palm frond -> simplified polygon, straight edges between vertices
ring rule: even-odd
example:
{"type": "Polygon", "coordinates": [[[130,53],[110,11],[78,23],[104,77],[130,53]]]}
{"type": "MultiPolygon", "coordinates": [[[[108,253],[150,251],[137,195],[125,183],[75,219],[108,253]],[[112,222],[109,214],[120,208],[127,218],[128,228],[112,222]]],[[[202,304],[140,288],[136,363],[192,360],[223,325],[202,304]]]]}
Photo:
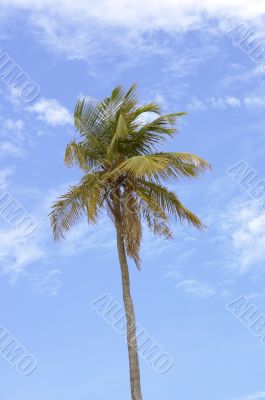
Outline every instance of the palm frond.
{"type": "Polygon", "coordinates": [[[168,240],[172,238],[172,232],[169,226],[168,225],[168,218],[166,217],[162,217],[160,213],[154,212],[154,210],[150,207],[150,203],[146,202],[142,202],[141,206],[141,210],[143,217],[143,218],[146,222],[148,227],[154,234],[155,235],[160,236],[168,240]]]}
{"type": "Polygon", "coordinates": [[[126,199],[121,198],[122,210],[122,224],[124,235],[124,240],[127,254],[134,259],[136,265],[139,270],[141,265],[139,254],[142,235],[142,229],[140,213],[140,208],[137,199],[132,195],[126,195],[126,199]]]}
{"type": "Polygon", "coordinates": [[[192,178],[197,176],[206,169],[210,168],[210,166],[206,161],[199,157],[192,154],[184,153],[155,153],[139,156],[134,156],[124,161],[117,166],[115,172],[125,173],[129,173],[136,178],[146,178],[160,180],[167,180],[171,178],[178,179],[186,177],[192,178]]]}
{"type": "Polygon", "coordinates": [[[65,237],[65,233],[70,230],[71,227],[79,221],[82,216],[86,214],[89,223],[95,223],[97,218],[98,209],[99,205],[103,198],[102,182],[104,182],[104,176],[103,179],[97,174],[93,173],[85,176],[79,185],[72,185],[67,192],[59,197],[57,201],[53,204],[51,213],[50,214],[50,218],[53,231],[54,239],[58,240],[65,237]]]}
{"type": "Polygon", "coordinates": [[[199,229],[204,229],[205,225],[201,222],[199,218],[182,204],[178,198],[175,193],[169,190],[165,187],[156,183],[142,180],[139,184],[141,195],[144,191],[147,204],[153,202],[168,215],[175,217],[177,221],[183,222],[187,222],[195,227],[199,229]]]}
{"type": "Polygon", "coordinates": [[[82,216],[85,212],[83,201],[82,188],[79,186],[71,186],[66,194],[61,195],[56,202],[52,205],[52,211],[49,215],[53,231],[54,240],[58,240],[65,237],[65,233],[77,222],[81,219],[82,216]]]}
{"type": "Polygon", "coordinates": [[[128,128],[125,117],[123,113],[124,112],[120,112],[118,119],[117,125],[113,136],[110,144],[108,148],[108,154],[110,158],[114,156],[117,152],[120,139],[124,138],[128,136],[128,128]]]}
{"type": "Polygon", "coordinates": [[[54,236],[56,240],[63,238],[73,225],[80,220],[83,215],[87,216],[88,223],[96,223],[101,209],[105,208],[113,221],[119,221],[117,225],[121,230],[127,255],[134,259],[140,269],[140,246],[142,238],[142,223],[145,219],[148,226],[153,233],[168,239],[172,236],[169,222],[174,217],[176,221],[188,223],[199,229],[205,228],[200,219],[183,205],[174,192],[167,189],[164,182],[170,180],[179,180],[183,178],[195,178],[211,166],[203,159],[193,154],[181,152],[161,152],[160,148],[163,143],[175,135],[177,119],[187,114],[183,112],[173,113],[163,115],[159,106],[155,102],[139,105],[137,97],[137,85],[133,84],[126,92],[121,86],[115,87],[109,96],[100,101],[95,101],[89,97],[81,97],[77,102],[74,113],[74,124],[77,132],[75,138],[67,146],[65,152],[65,164],[70,167],[76,166],[83,171],[84,175],[79,184],[73,186],[53,204],[50,216],[54,236]],[[118,198],[114,197],[115,192],[119,194],[118,198]]]}
{"type": "Polygon", "coordinates": [[[96,153],[88,150],[86,145],[84,143],[80,143],[73,141],[66,146],[64,161],[65,163],[68,167],[76,166],[86,172],[93,169],[98,165],[99,165],[99,160],[97,157],[96,153]]]}
{"type": "Polygon", "coordinates": [[[146,104],[142,106],[136,108],[136,109],[133,116],[134,118],[135,119],[142,115],[142,114],[149,113],[161,114],[161,107],[157,104],[155,102],[151,102],[151,103],[146,104]]]}
{"type": "MultiPolygon", "coordinates": [[[[134,114],[131,133],[128,137],[128,140],[123,141],[124,145],[124,149],[123,154],[127,151],[126,155],[130,157],[136,155],[140,155],[149,154],[157,150],[159,146],[169,138],[173,136],[177,131],[174,125],[177,118],[186,114],[184,113],[176,113],[172,114],[162,115],[150,122],[143,125],[139,119],[136,110],[134,114]]],[[[146,112],[148,112],[148,106],[150,106],[150,111],[159,113],[159,107],[152,103],[146,106],[146,112]]],[[[141,108],[144,109],[145,105],[141,108]]]]}

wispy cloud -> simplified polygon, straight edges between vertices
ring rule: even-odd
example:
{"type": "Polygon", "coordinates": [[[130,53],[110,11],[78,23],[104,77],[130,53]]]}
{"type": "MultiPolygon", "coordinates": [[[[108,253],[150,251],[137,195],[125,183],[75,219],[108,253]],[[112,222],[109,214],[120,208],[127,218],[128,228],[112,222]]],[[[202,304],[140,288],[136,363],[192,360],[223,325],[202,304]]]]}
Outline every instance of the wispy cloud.
{"type": "Polygon", "coordinates": [[[2,0],[0,10],[4,12],[5,20],[14,12],[22,11],[36,39],[53,51],[64,53],[69,59],[82,59],[91,64],[95,64],[103,58],[108,61],[113,60],[118,53],[127,56],[118,64],[127,63],[126,57],[132,62],[138,60],[140,53],[145,59],[149,53],[167,56],[167,68],[177,75],[184,74],[193,69],[198,63],[206,60],[205,54],[211,47],[208,41],[202,40],[192,52],[183,50],[183,55],[178,51],[168,57],[167,52],[170,47],[165,39],[159,44],[156,37],[156,32],[163,32],[177,41],[180,35],[197,30],[216,37],[216,32],[222,33],[228,29],[235,26],[241,21],[245,21],[252,25],[262,26],[265,13],[265,5],[259,0],[254,0],[251,4],[246,0],[239,1],[235,0],[217,0],[213,1],[209,0],[199,3],[195,0],[164,1],[154,0],[151,8],[149,4],[144,4],[139,0],[133,2],[120,0],[111,3],[107,0],[101,0],[89,7],[85,0],[67,1],[62,4],[61,0],[49,1],[47,6],[47,0],[39,0],[37,3],[31,0],[2,0]],[[111,51],[115,45],[115,52],[111,51]],[[100,26],[100,35],[97,34],[100,26]]]}
{"type": "Polygon", "coordinates": [[[265,96],[257,94],[258,95],[254,95],[246,96],[244,99],[244,103],[248,108],[252,108],[257,109],[255,108],[260,108],[264,109],[265,107],[265,96]]]}
{"type": "MultiPolygon", "coordinates": [[[[15,230],[4,225],[3,221],[1,221],[0,234],[0,238],[2,245],[0,251],[0,274],[5,275],[12,283],[22,278],[27,279],[35,292],[49,296],[54,296],[60,290],[61,284],[61,273],[65,260],[69,260],[69,257],[89,251],[97,250],[108,249],[108,256],[115,247],[115,236],[113,236],[112,227],[110,222],[106,222],[106,218],[102,217],[97,227],[88,226],[86,219],[82,222],[74,227],[67,237],[67,240],[57,244],[53,243],[52,232],[48,215],[52,203],[57,197],[57,196],[65,191],[66,186],[64,185],[54,190],[47,190],[46,193],[35,191],[29,188],[27,197],[35,204],[30,211],[37,223],[37,229],[29,236],[22,236],[15,230]]],[[[24,188],[24,196],[28,190],[24,188]]]]}
{"type": "Polygon", "coordinates": [[[6,274],[14,277],[14,275],[19,274],[27,266],[44,259],[45,255],[45,252],[41,243],[35,235],[28,237],[23,237],[15,230],[11,228],[6,228],[4,227],[0,229],[0,238],[2,245],[0,251],[0,266],[2,274],[6,274]]]}
{"type": "Polygon", "coordinates": [[[76,21],[94,19],[107,25],[122,26],[126,26],[138,29],[148,29],[152,30],[156,28],[172,30],[173,29],[186,29],[203,23],[206,18],[240,19],[252,21],[257,20],[263,16],[265,12],[265,7],[263,3],[258,0],[254,0],[251,4],[246,0],[239,1],[233,0],[228,1],[216,0],[214,2],[207,0],[199,4],[194,0],[181,0],[177,2],[173,2],[169,0],[162,2],[158,0],[153,1],[151,8],[148,4],[144,5],[140,0],[133,2],[118,0],[111,5],[107,0],[100,0],[92,7],[86,7],[86,0],[66,1],[63,8],[60,1],[49,1],[49,8],[47,8],[47,0],[39,0],[37,4],[32,0],[25,0],[22,2],[18,0],[2,0],[1,7],[15,7],[30,10],[34,12],[51,12],[69,19],[74,15],[76,21]]]}
{"type": "Polygon", "coordinates": [[[21,119],[3,118],[1,115],[0,120],[0,135],[1,139],[0,144],[0,157],[6,157],[10,156],[15,157],[23,157],[25,153],[22,145],[25,138],[24,131],[24,121],[21,119]]]}
{"type": "Polygon", "coordinates": [[[188,110],[191,111],[206,111],[208,107],[207,103],[205,101],[198,99],[195,95],[191,100],[187,107],[188,110]]]}
{"type": "Polygon", "coordinates": [[[265,210],[253,201],[249,201],[241,204],[234,205],[226,216],[221,224],[221,228],[223,232],[227,237],[230,244],[231,252],[232,257],[239,267],[240,272],[245,272],[265,261],[265,210]]]}
{"type": "Polygon", "coordinates": [[[249,94],[241,97],[228,95],[229,96],[219,96],[221,97],[214,96],[204,99],[200,99],[194,96],[187,106],[188,110],[195,111],[205,111],[210,108],[218,110],[225,110],[228,108],[233,109],[237,109],[241,107],[251,110],[264,109],[265,107],[265,96],[262,94],[249,94]]]}
{"type": "Polygon", "coordinates": [[[14,169],[11,167],[5,167],[0,170],[0,187],[5,187],[7,185],[8,179],[14,173],[14,169]]]}
{"type": "Polygon", "coordinates": [[[205,101],[213,108],[222,110],[228,107],[234,108],[237,108],[241,106],[241,100],[238,98],[237,97],[228,95],[229,96],[221,97],[211,97],[205,101]]]}
{"type": "Polygon", "coordinates": [[[22,157],[24,154],[24,152],[22,148],[14,143],[10,141],[1,141],[0,144],[0,157],[5,157],[9,156],[16,157],[22,157]]]}
{"type": "Polygon", "coordinates": [[[230,67],[230,70],[228,74],[223,78],[219,84],[219,87],[226,90],[229,89],[229,90],[239,88],[239,90],[242,86],[242,84],[252,84],[255,80],[260,78],[264,76],[264,69],[263,65],[258,65],[254,67],[250,68],[246,68],[245,66],[234,64],[230,67]]]}
{"type": "Polygon", "coordinates": [[[57,295],[60,291],[62,287],[62,273],[59,269],[53,268],[48,266],[48,267],[37,270],[25,271],[23,272],[23,276],[29,280],[31,288],[39,295],[41,295],[49,297],[53,297],[57,295]]]}
{"type": "Polygon", "coordinates": [[[19,134],[23,129],[24,128],[24,124],[23,120],[19,119],[16,120],[16,119],[7,118],[4,122],[3,127],[3,129],[5,129],[9,131],[13,131],[16,133],[14,134],[19,134]]]}
{"type": "Polygon", "coordinates": [[[255,400],[264,399],[265,397],[265,391],[261,392],[258,392],[254,394],[250,395],[244,395],[239,397],[228,399],[231,400],[255,400]]]}
{"type": "Polygon", "coordinates": [[[183,290],[185,294],[186,293],[200,298],[208,298],[216,294],[216,292],[215,288],[211,285],[207,283],[199,281],[200,280],[188,279],[190,280],[186,280],[178,282],[175,287],[178,289],[183,290]]]}

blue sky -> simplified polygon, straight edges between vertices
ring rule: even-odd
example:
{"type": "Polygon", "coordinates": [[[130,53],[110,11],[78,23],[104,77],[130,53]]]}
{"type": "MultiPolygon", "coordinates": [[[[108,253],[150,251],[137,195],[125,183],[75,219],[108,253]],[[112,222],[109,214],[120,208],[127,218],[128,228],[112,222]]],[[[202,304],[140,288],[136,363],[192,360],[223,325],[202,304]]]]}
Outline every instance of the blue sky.
{"type": "Polygon", "coordinates": [[[79,171],[65,168],[63,161],[64,147],[76,135],[71,121],[74,106],[80,94],[100,99],[119,83],[127,87],[134,82],[139,83],[139,102],[156,100],[166,112],[187,111],[188,115],[179,120],[177,137],[165,146],[172,151],[187,151],[203,156],[214,168],[198,180],[174,185],[174,189],[186,205],[199,215],[208,226],[207,232],[197,232],[188,226],[175,226],[174,240],[167,242],[154,238],[146,231],[141,250],[143,265],[141,273],[131,264],[132,288],[138,322],[174,359],[173,367],[163,375],[157,374],[149,363],[141,359],[143,395],[144,399],[252,400],[265,399],[264,369],[265,365],[265,348],[260,339],[226,308],[227,303],[245,295],[261,316],[265,313],[264,267],[265,263],[265,212],[262,195],[250,194],[256,184],[265,179],[264,166],[265,55],[264,38],[265,1],[203,0],[199,4],[193,0],[157,1],[148,2],[64,0],[2,0],[0,7],[0,57],[4,51],[40,88],[40,95],[30,103],[24,102],[17,91],[0,78],[0,181],[2,189],[12,195],[36,221],[36,228],[31,235],[23,236],[1,216],[0,221],[0,297],[1,311],[0,326],[5,326],[38,360],[38,367],[30,376],[20,376],[4,357],[0,357],[1,387],[1,400],[108,399],[123,400],[129,398],[128,362],[125,342],[105,320],[90,307],[90,302],[108,292],[116,302],[122,303],[120,275],[115,245],[115,234],[110,221],[103,215],[98,226],[88,227],[84,221],[75,228],[63,244],[53,243],[47,215],[55,198],[80,177],[79,171]],[[236,165],[242,165],[251,170],[251,179],[241,183],[234,178],[235,170],[227,171],[236,165]],[[230,31],[242,24],[248,39],[236,44],[230,31]],[[259,62],[253,55],[255,46],[260,46],[261,54],[259,62]]]}

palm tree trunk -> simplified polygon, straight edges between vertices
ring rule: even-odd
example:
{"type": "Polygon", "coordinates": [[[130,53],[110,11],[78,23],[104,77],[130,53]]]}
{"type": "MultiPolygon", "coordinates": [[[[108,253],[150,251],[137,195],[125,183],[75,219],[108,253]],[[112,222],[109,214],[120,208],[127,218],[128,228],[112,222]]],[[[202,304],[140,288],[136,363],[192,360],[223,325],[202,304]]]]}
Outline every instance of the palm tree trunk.
{"type": "Polygon", "coordinates": [[[122,231],[121,220],[116,216],[115,220],[115,224],[117,235],[117,244],[122,278],[123,298],[126,316],[127,324],[127,340],[129,359],[130,373],[131,400],[142,400],[141,388],[140,379],[140,372],[138,352],[136,334],[136,324],[135,317],[134,308],[130,292],[130,282],[129,273],[125,249],[122,231]]]}

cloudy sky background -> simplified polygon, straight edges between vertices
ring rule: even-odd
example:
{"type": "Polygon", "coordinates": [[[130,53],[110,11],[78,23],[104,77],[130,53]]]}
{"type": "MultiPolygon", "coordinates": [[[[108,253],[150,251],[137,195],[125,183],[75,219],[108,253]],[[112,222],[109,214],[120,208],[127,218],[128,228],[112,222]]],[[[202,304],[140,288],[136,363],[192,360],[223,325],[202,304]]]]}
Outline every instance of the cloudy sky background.
{"type": "Polygon", "coordinates": [[[37,228],[31,236],[23,237],[1,217],[0,222],[0,283],[1,325],[5,325],[38,359],[38,368],[30,377],[21,377],[4,359],[0,359],[0,370],[3,377],[2,396],[3,400],[107,399],[123,400],[129,397],[127,351],[123,340],[88,306],[92,300],[107,292],[121,302],[121,291],[113,228],[104,215],[97,227],[87,227],[85,220],[73,230],[66,242],[59,245],[53,243],[47,217],[52,201],[80,176],[78,171],[67,169],[63,163],[64,147],[75,135],[72,123],[72,114],[76,100],[83,94],[99,99],[109,94],[114,85],[121,84],[127,87],[134,82],[139,82],[139,102],[157,100],[165,112],[187,111],[188,115],[178,122],[179,135],[167,145],[167,149],[193,152],[207,159],[214,169],[195,182],[184,182],[174,188],[185,204],[198,214],[209,227],[203,234],[185,226],[176,226],[174,241],[166,242],[155,239],[146,231],[142,248],[143,269],[140,274],[131,264],[132,283],[138,320],[175,359],[173,368],[163,376],[157,375],[147,363],[142,360],[143,392],[145,399],[256,400],[265,398],[264,372],[265,350],[260,341],[226,309],[226,304],[238,296],[246,295],[261,313],[265,313],[264,267],[265,263],[265,209],[262,202],[250,195],[251,185],[241,185],[226,171],[242,160],[255,171],[257,179],[264,179],[265,121],[265,67],[253,59],[247,46],[236,46],[228,32],[243,23],[257,45],[264,43],[265,1],[216,0],[199,2],[191,0],[139,1],[31,0],[2,0],[0,7],[0,47],[41,87],[40,96],[30,104],[26,104],[4,81],[0,79],[0,158],[1,162],[0,179],[2,187],[14,196],[37,221],[37,228]]]}

